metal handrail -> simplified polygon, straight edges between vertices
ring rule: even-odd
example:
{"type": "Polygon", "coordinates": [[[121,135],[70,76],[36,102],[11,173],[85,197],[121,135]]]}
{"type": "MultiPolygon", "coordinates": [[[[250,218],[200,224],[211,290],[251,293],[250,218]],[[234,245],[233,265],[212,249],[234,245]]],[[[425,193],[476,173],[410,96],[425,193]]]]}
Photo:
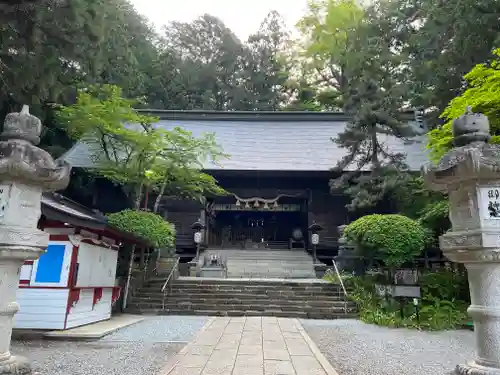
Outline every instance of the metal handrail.
{"type": "Polygon", "coordinates": [[[338,278],[343,291],[345,296],[344,306],[344,310],[346,314],[347,312],[347,299],[348,295],[342,279],[339,271],[335,261],[336,260],[332,259],[333,265],[338,278]]]}
{"type": "Polygon", "coordinates": [[[171,270],[166,280],[161,289],[161,292],[163,292],[162,305],[162,309],[165,310],[165,300],[167,292],[167,286],[169,286],[171,281],[178,270],[180,261],[180,258],[177,258],[172,269],[171,270]]]}
{"type": "MultiPolygon", "coordinates": [[[[158,261],[159,257],[157,256],[156,262],[154,263],[153,263],[151,258],[152,258],[150,253],[148,253],[145,262],[145,264],[142,270],[141,270],[143,278],[143,282],[147,282],[152,275],[157,275],[158,263],[158,261]],[[151,270],[149,267],[151,266],[154,265],[154,268],[151,270]]],[[[158,254],[159,254],[160,251],[158,249],[158,254]]]]}

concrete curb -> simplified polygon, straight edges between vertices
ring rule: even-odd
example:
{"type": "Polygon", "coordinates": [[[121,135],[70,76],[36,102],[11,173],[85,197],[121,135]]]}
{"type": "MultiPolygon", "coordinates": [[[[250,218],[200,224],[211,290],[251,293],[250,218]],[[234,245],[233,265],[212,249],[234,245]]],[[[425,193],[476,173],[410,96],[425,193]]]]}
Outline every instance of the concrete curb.
{"type": "Polygon", "coordinates": [[[303,327],[298,319],[295,319],[295,322],[298,329],[303,338],[306,342],[310,348],[312,352],[320,364],[323,368],[327,375],[339,375],[338,373],[332,366],[313,341],[309,336],[303,327]]]}
{"type": "Polygon", "coordinates": [[[91,341],[98,340],[121,329],[140,322],[144,320],[144,316],[124,315],[119,315],[111,318],[111,319],[79,327],[61,331],[51,331],[43,334],[44,339],[56,340],[79,341],[91,341]]]}

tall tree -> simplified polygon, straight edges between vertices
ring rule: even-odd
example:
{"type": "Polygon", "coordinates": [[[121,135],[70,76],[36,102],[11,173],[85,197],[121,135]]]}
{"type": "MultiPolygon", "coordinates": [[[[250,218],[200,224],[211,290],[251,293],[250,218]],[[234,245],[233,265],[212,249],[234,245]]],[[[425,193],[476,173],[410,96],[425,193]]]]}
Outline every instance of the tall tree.
{"type": "Polygon", "coordinates": [[[47,0],[44,6],[40,5],[17,10],[7,22],[0,25],[0,114],[19,109],[22,104],[30,104],[34,113],[43,119],[45,126],[42,142],[42,146],[58,156],[72,143],[63,131],[54,124],[53,104],[72,104],[76,99],[77,88],[90,84],[108,82],[119,84],[127,96],[144,96],[145,88],[149,74],[148,70],[155,56],[157,48],[154,35],[142,17],[138,15],[127,0],[76,0],[67,2],[51,1],[47,0]]]}
{"type": "Polygon", "coordinates": [[[415,107],[423,107],[428,114],[431,125],[439,124],[437,117],[445,108],[450,100],[464,91],[463,76],[477,64],[486,62],[491,56],[492,49],[498,46],[500,31],[500,2],[493,0],[465,0],[461,1],[419,0],[406,1],[379,0],[378,2],[386,15],[385,22],[391,24],[391,31],[401,49],[408,57],[411,104],[415,107]]]}
{"type": "Polygon", "coordinates": [[[220,19],[207,14],[192,22],[188,23],[174,21],[166,29],[166,40],[168,48],[175,51],[183,67],[181,74],[185,75],[183,80],[186,94],[190,102],[189,107],[199,109],[224,110],[236,109],[240,96],[239,92],[245,89],[239,84],[238,77],[244,63],[244,45],[236,36],[220,19]]]}
{"type": "Polygon", "coordinates": [[[100,56],[100,44],[103,38],[104,12],[99,11],[106,5],[100,0],[77,0],[50,6],[31,7],[25,11],[21,11],[6,22],[0,24],[0,99],[4,111],[14,110],[18,104],[42,105],[47,102],[55,102],[62,99],[70,87],[89,76],[95,76],[98,69],[100,56]]]}
{"type": "Polygon", "coordinates": [[[350,210],[362,209],[373,206],[401,183],[405,182],[408,177],[404,154],[391,152],[383,141],[387,136],[400,138],[411,135],[405,124],[398,119],[397,114],[398,108],[391,108],[387,99],[386,94],[373,79],[363,77],[355,85],[346,104],[347,112],[353,116],[352,122],[348,123],[344,131],[333,140],[342,148],[346,149],[347,153],[345,157],[340,160],[335,169],[341,172],[341,176],[330,183],[332,190],[343,189],[351,198],[351,202],[347,205],[350,210]]]}
{"type": "Polygon", "coordinates": [[[304,42],[302,46],[303,56],[309,63],[310,74],[315,80],[316,86],[330,89],[330,93],[336,93],[341,109],[349,87],[349,80],[351,65],[357,62],[357,56],[353,56],[352,49],[356,41],[358,28],[364,17],[364,9],[354,0],[314,0],[309,3],[308,13],[299,22],[297,26],[302,33],[304,42]]]}
{"type": "Polygon", "coordinates": [[[257,33],[250,35],[246,44],[246,52],[244,68],[241,74],[246,90],[243,94],[243,100],[248,110],[278,110],[282,107],[284,88],[289,76],[288,72],[289,64],[284,53],[286,49],[290,47],[290,37],[282,18],[277,11],[270,12],[262,23],[257,33]]]}
{"type": "Polygon", "coordinates": [[[380,22],[381,13],[375,5],[366,9],[365,16],[352,38],[351,56],[357,56],[359,60],[351,63],[347,80],[348,84],[347,99],[344,105],[345,111],[351,115],[353,119],[334,141],[348,152],[336,167],[338,171],[348,171],[331,182],[332,190],[342,188],[353,198],[348,206],[352,210],[373,206],[399,185],[406,182],[408,177],[405,155],[392,152],[384,142],[389,138],[405,138],[414,135],[414,130],[399,117],[405,100],[404,94],[405,85],[400,76],[400,56],[386,38],[380,22]]]}
{"type": "Polygon", "coordinates": [[[101,67],[96,82],[119,86],[126,97],[146,99],[151,85],[151,78],[160,50],[160,39],[146,19],[137,13],[132,4],[127,0],[108,0],[107,6],[113,10],[105,15],[104,35],[101,47],[102,52],[101,67]]]}

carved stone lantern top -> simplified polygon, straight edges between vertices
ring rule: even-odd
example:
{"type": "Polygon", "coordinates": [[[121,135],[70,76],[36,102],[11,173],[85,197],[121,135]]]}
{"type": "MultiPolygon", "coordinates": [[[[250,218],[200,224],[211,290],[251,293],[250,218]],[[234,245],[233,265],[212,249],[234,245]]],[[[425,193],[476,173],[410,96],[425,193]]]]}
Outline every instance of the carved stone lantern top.
{"type": "Polygon", "coordinates": [[[453,144],[456,148],[462,146],[476,142],[487,142],[491,139],[490,130],[490,125],[487,116],[480,113],[473,113],[471,107],[468,106],[465,113],[454,121],[452,126],[453,144]]]}
{"type": "Polygon", "coordinates": [[[29,113],[29,107],[25,105],[19,113],[11,113],[6,116],[2,133],[0,135],[0,181],[11,182],[18,182],[27,185],[40,187],[44,191],[52,191],[65,188],[69,182],[71,168],[69,164],[61,160],[54,161],[50,154],[36,146],[40,141],[40,136],[42,128],[41,120],[29,113]]]}
{"type": "Polygon", "coordinates": [[[445,191],[452,189],[462,183],[469,181],[497,180],[500,172],[500,145],[492,144],[488,143],[491,138],[488,118],[484,115],[479,113],[473,113],[469,106],[464,114],[456,119],[452,125],[453,142],[454,148],[444,155],[437,165],[430,163],[422,167],[422,172],[424,179],[429,187],[434,190],[445,191]]]}
{"type": "Polygon", "coordinates": [[[16,112],[7,114],[4,122],[3,131],[0,135],[0,138],[5,139],[19,139],[28,141],[35,145],[38,145],[40,141],[40,136],[42,129],[42,124],[40,119],[30,114],[28,105],[24,105],[19,113],[16,112]]]}
{"type": "Polygon", "coordinates": [[[347,227],[347,225],[340,225],[336,227],[338,228],[337,229],[339,236],[339,237],[343,237],[344,235],[345,230],[347,227]]]}

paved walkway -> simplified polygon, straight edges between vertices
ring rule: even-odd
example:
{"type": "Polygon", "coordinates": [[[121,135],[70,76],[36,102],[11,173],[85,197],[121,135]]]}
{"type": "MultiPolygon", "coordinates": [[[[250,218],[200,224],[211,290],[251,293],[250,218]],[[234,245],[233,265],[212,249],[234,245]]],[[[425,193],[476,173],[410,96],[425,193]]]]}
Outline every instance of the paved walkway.
{"type": "Polygon", "coordinates": [[[305,332],[297,319],[293,319],[269,317],[242,317],[232,318],[218,317],[211,318],[194,340],[187,345],[176,357],[169,362],[159,375],[338,375],[305,332]]]}

